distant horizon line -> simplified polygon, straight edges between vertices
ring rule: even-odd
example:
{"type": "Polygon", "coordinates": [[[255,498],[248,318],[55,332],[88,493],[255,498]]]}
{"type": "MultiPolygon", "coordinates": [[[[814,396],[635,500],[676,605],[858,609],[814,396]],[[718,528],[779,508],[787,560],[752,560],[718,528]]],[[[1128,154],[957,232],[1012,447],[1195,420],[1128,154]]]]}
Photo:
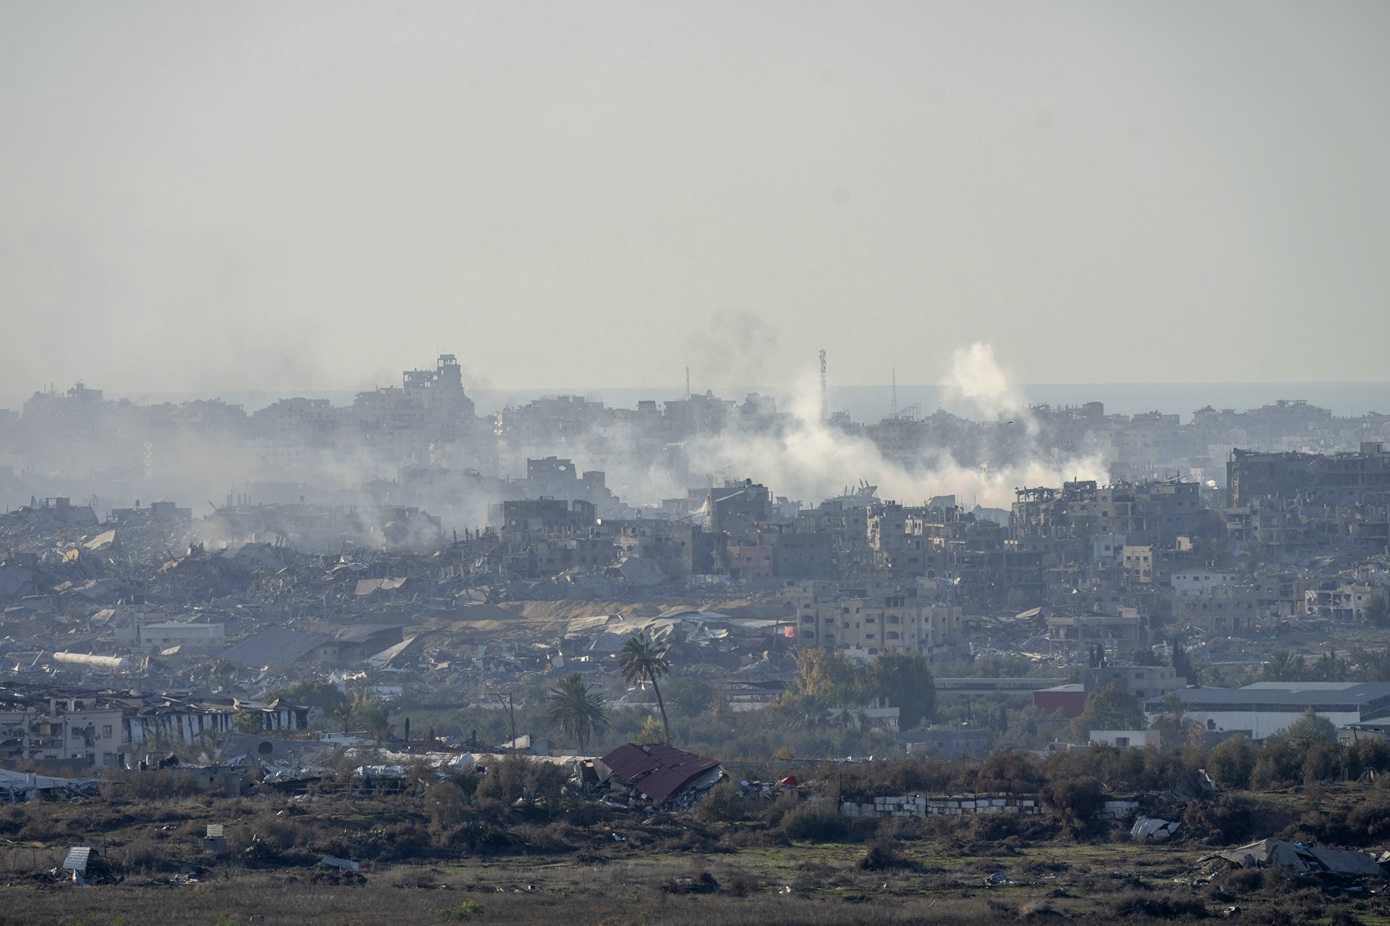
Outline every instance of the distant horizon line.
{"type": "MultiPolygon", "coordinates": [[[[1390,413],[1390,380],[1243,381],[1178,381],[1163,383],[1045,383],[1007,384],[995,399],[1003,398],[1011,406],[1079,407],[1097,401],[1108,414],[1131,415],[1154,412],[1187,418],[1200,407],[1245,412],[1285,402],[1303,402],[1342,418],[1390,413]]],[[[954,393],[948,383],[925,384],[877,384],[829,384],[830,412],[848,414],[853,421],[868,422],[904,413],[916,416],[940,408],[970,417],[995,403],[954,393]]],[[[466,394],[473,398],[477,414],[487,415],[548,397],[576,396],[594,399],[613,409],[636,408],[641,401],[664,403],[684,398],[685,385],[585,387],[507,387],[465,383],[466,394]]],[[[140,408],[197,401],[216,401],[252,414],[283,400],[298,398],[328,402],[339,408],[351,408],[354,396],[380,388],[276,389],[169,391],[127,395],[93,385],[109,401],[127,401],[140,408]]],[[[711,394],[724,401],[739,401],[751,393],[770,397],[782,407],[807,391],[806,381],[796,386],[709,385],[691,388],[691,395],[711,394]]],[[[19,414],[31,395],[0,395],[0,410],[19,414]]]]}
{"type": "MultiPolygon", "coordinates": [[[[1021,390],[1031,388],[1095,388],[1184,387],[1337,386],[1341,387],[1364,386],[1388,387],[1390,380],[1267,380],[1088,381],[1010,383],[1009,388],[1021,390]]],[[[247,395],[281,395],[292,398],[292,392],[354,394],[372,391],[389,386],[310,386],[257,388],[211,387],[200,389],[165,389],[142,392],[141,398],[156,396],[214,396],[220,393],[247,395]]],[[[517,392],[578,395],[613,390],[627,392],[643,390],[686,392],[683,383],[594,386],[590,385],[556,385],[536,386],[477,384],[464,383],[465,392],[517,392]]],[[[945,382],[922,382],[842,383],[828,382],[828,389],[912,389],[950,389],[952,384],[945,382]]],[[[691,386],[691,394],[698,394],[717,389],[752,391],[773,389],[790,390],[798,388],[798,383],[755,384],[708,383],[691,386]]],[[[114,392],[111,388],[79,380],[68,386],[51,386],[59,395],[79,384],[106,393],[114,392]]],[[[45,388],[20,392],[0,392],[0,400],[23,399],[44,393],[45,388]]],[[[127,394],[118,394],[112,397],[140,401],[127,394]]],[[[126,390],[131,393],[141,390],[126,390]]]]}

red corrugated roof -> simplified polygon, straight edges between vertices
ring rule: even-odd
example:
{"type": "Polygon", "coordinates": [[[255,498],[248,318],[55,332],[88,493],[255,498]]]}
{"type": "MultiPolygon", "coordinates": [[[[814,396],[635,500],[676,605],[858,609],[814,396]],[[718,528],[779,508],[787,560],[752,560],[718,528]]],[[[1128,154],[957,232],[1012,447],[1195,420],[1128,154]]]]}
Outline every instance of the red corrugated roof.
{"type": "Polygon", "coordinates": [[[611,770],[616,777],[632,784],[641,792],[658,803],[718,766],[720,762],[665,745],[638,746],[630,743],[614,749],[599,760],[611,770]]]}

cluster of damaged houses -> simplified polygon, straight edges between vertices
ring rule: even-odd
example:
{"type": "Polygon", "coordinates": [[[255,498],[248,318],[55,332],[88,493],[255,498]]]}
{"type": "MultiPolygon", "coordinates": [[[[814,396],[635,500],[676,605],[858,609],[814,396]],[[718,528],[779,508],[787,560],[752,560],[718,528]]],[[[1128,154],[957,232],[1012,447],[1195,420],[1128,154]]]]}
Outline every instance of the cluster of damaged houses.
{"type": "MultiPolygon", "coordinates": [[[[495,505],[493,526],[432,548],[431,571],[447,570],[464,586],[511,587],[511,597],[609,598],[633,589],[718,584],[763,591],[782,589],[787,604],[798,612],[797,639],[873,655],[882,648],[937,652],[957,641],[962,617],[1040,606],[1048,609],[1050,649],[1068,651],[1087,647],[1097,637],[1115,657],[1146,641],[1148,615],[1171,610],[1176,625],[1228,633],[1305,615],[1359,621],[1385,585],[1383,530],[1389,455],[1377,445],[1334,457],[1233,454],[1228,505],[1212,507],[1197,484],[1176,479],[1106,486],[1086,481],[1020,490],[1012,512],[966,509],[948,495],[915,507],[880,501],[870,486],[809,508],[793,506],[750,480],[691,492],[684,517],[603,518],[584,498],[515,499],[495,505]],[[1325,516],[1354,509],[1360,520],[1332,533],[1259,532],[1243,515],[1252,509],[1304,504],[1321,497],[1325,516]],[[1249,540],[1282,557],[1280,567],[1217,569],[1213,551],[1249,540]],[[902,628],[833,619],[829,612],[867,608],[902,628]]],[[[181,578],[237,582],[265,563],[282,566],[303,547],[360,550],[358,529],[301,511],[315,506],[254,506],[261,520],[248,526],[246,510],[220,509],[199,520],[169,502],[115,511],[99,524],[92,507],[57,497],[0,517],[0,595],[12,610],[33,615],[135,599],[150,584],[171,586],[181,578]],[[208,554],[209,537],[233,541],[208,554]],[[181,543],[192,543],[187,556],[171,556],[181,543]]],[[[531,479],[597,485],[594,474],[576,475],[569,460],[533,460],[531,479]]],[[[396,591],[411,575],[389,575],[374,561],[374,591],[396,591]]],[[[349,557],[333,568],[361,576],[366,565],[349,557]]]]}
{"type": "Polygon", "coordinates": [[[54,686],[9,686],[0,689],[0,755],[7,761],[40,762],[51,768],[122,768],[136,764],[158,751],[182,751],[219,741],[238,728],[255,728],[287,734],[309,730],[309,708],[278,701],[267,703],[190,692],[150,694],[128,691],[64,690],[54,686]]]}
{"type": "MultiPolygon", "coordinates": [[[[1302,622],[1360,622],[1386,595],[1390,472],[1382,415],[1343,420],[1305,403],[1281,403],[1248,413],[1202,409],[1187,426],[1168,415],[1107,416],[1100,405],[1032,411],[1043,433],[1063,450],[1105,451],[1116,465],[1111,485],[1085,480],[1018,489],[1012,511],[966,506],[950,495],[911,505],[882,500],[867,483],[810,507],[779,497],[754,479],[722,480],[638,510],[612,492],[603,470],[581,470],[563,451],[600,461],[635,455],[666,461],[688,437],[782,427],[774,404],[760,396],[739,405],[706,394],[621,411],[582,397],[551,397],[480,419],[463,389],[457,360],[446,354],[433,370],[407,371],[400,386],[363,394],[345,411],[322,400],[288,399],[250,416],[220,403],[190,403],[158,412],[209,440],[251,447],[263,464],[255,498],[234,491],[204,516],[166,500],[112,509],[100,519],[94,501],[39,497],[0,518],[0,657],[17,679],[71,687],[83,671],[133,672],[164,691],[192,690],[219,661],[263,688],[323,669],[440,702],[473,697],[495,682],[600,658],[622,632],[653,618],[730,692],[762,692],[790,672],[791,645],[836,647],[861,660],[898,650],[937,657],[994,652],[1028,653],[1064,666],[1103,662],[1118,668],[1177,629],[1199,632],[1210,659],[1243,659],[1241,636],[1302,622]],[[394,468],[395,477],[354,491],[358,506],[307,487],[316,461],[361,442],[394,468]],[[623,601],[622,613],[559,627],[538,640],[506,632],[522,601],[623,601]],[[483,497],[486,526],[455,531],[414,501],[434,493],[483,497]],[[754,612],[684,616],[661,607],[673,597],[735,594],[766,602],[754,612]],[[1232,433],[1270,450],[1221,450],[1224,474],[1210,460],[1232,433]],[[1169,461],[1189,477],[1152,478],[1169,461]],[[1355,438],[1357,451],[1314,452],[1355,438]],[[1203,479],[1223,475],[1224,494],[1203,479]]],[[[61,470],[68,440],[101,441],[115,471],[149,411],[79,386],[65,394],[36,394],[20,417],[0,419],[11,452],[45,454],[61,470]]],[[[985,452],[1007,425],[904,413],[862,430],[890,459],[907,459],[938,437],[985,452]]],[[[141,442],[135,472],[141,485],[158,484],[166,460],[156,439],[141,442]]],[[[830,426],[855,432],[854,423],[837,416],[830,426]]]]}

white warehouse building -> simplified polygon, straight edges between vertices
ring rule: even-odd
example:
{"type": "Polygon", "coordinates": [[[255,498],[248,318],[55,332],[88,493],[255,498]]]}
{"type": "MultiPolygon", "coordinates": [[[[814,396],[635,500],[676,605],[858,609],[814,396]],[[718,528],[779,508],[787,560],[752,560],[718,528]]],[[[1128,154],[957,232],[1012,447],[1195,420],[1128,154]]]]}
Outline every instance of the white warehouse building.
{"type": "MultiPolygon", "coordinates": [[[[1349,725],[1390,717],[1390,683],[1372,682],[1260,682],[1237,689],[1215,688],[1185,688],[1168,693],[1181,699],[1189,716],[1204,723],[1210,732],[1248,731],[1253,740],[1260,741],[1281,732],[1310,708],[1340,729],[1349,725]]],[[[1144,707],[1151,720],[1166,712],[1163,700],[1158,698],[1145,701],[1144,707]]]]}

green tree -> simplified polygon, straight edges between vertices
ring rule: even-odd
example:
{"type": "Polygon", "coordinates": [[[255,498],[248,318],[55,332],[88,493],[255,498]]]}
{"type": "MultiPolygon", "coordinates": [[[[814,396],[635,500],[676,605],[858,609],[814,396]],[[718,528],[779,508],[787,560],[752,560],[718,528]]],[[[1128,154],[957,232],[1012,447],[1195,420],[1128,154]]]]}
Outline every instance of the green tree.
{"type": "Polygon", "coordinates": [[[209,667],[211,676],[213,680],[219,688],[224,689],[230,687],[236,676],[238,666],[230,660],[219,658],[213,660],[209,667]]]}
{"type": "Polygon", "coordinates": [[[479,778],[475,793],[477,804],[483,811],[503,819],[519,814],[530,816],[540,807],[544,806],[547,816],[554,816],[561,808],[564,784],[569,774],[563,766],[509,754],[488,768],[488,774],[479,778]]]}
{"type": "Polygon", "coordinates": [[[1161,700],[1162,711],[1152,725],[1160,732],[1162,747],[1179,750],[1201,732],[1201,724],[1189,716],[1186,702],[1178,691],[1168,692],[1161,700]]]}
{"type": "Polygon", "coordinates": [[[1130,654],[1131,663],[1136,666],[1160,666],[1162,663],[1151,647],[1139,647],[1130,654]]]}
{"type": "Polygon", "coordinates": [[[286,688],[275,691],[266,696],[267,701],[281,699],[291,704],[319,709],[326,712],[332,707],[349,701],[347,694],[334,684],[316,679],[309,679],[286,688]]]}
{"type": "Polygon", "coordinates": [[[445,843],[449,833],[467,820],[470,812],[470,795],[459,785],[459,778],[435,782],[426,792],[424,804],[428,808],[430,816],[429,830],[437,842],[445,843]]]}
{"type": "Polygon", "coordinates": [[[1368,651],[1358,650],[1353,652],[1351,659],[1355,665],[1357,674],[1360,679],[1366,681],[1385,681],[1390,680],[1390,650],[1382,649],[1368,651]]]}
{"type": "Polygon", "coordinates": [[[239,733],[254,735],[264,733],[266,729],[264,716],[261,712],[239,711],[236,716],[233,723],[233,729],[239,733]]]}
{"type": "Polygon", "coordinates": [[[335,722],[339,720],[343,723],[343,731],[346,731],[352,709],[348,708],[345,716],[342,712],[342,705],[349,705],[349,698],[338,685],[316,679],[308,679],[287,688],[280,688],[265,695],[265,701],[284,701],[307,708],[317,709],[322,715],[335,722]]]}
{"type": "Polygon", "coordinates": [[[1337,739],[1336,726],[1332,721],[1322,716],[1309,707],[1302,715],[1285,729],[1282,734],[1295,749],[1305,750],[1318,743],[1335,743],[1337,739]]]}
{"type": "Polygon", "coordinates": [[[391,734],[391,725],[389,721],[389,711],[386,706],[358,691],[354,696],[352,716],[356,717],[364,728],[373,738],[376,745],[380,746],[391,734]]]}
{"type": "Polygon", "coordinates": [[[833,706],[846,707],[858,702],[862,697],[860,676],[843,651],[818,647],[803,647],[796,652],[797,675],[793,680],[792,689],[794,693],[823,698],[833,706]]]}
{"type": "Polygon", "coordinates": [[[1252,788],[1263,789],[1284,786],[1302,781],[1311,782],[1330,777],[1340,762],[1340,751],[1336,744],[1336,729],[1334,724],[1310,709],[1278,734],[1268,738],[1258,754],[1251,778],[1252,788]]]}
{"type": "Polygon", "coordinates": [[[1339,656],[1333,651],[1329,650],[1307,671],[1312,680],[1321,681],[1345,681],[1351,672],[1351,666],[1348,660],[1339,656]]]}
{"type": "Polygon", "coordinates": [[[1206,769],[1217,784],[1225,788],[1243,789],[1248,786],[1257,761],[1258,750],[1248,737],[1236,735],[1224,740],[1208,752],[1205,761],[1206,769]]]}
{"type": "Polygon", "coordinates": [[[1084,775],[1073,777],[1052,778],[1045,783],[1041,792],[1044,803],[1060,817],[1064,824],[1076,828],[1082,826],[1104,807],[1105,793],[1103,784],[1094,776],[1084,775]]]}
{"type": "Polygon", "coordinates": [[[658,680],[670,673],[670,665],[666,657],[667,647],[659,644],[642,634],[637,634],[627,641],[618,654],[619,666],[625,680],[630,684],[645,680],[650,682],[657,699],[666,741],[671,742],[669,723],[658,680]]]}
{"type": "Polygon", "coordinates": [[[1279,648],[1270,651],[1269,659],[1262,666],[1262,678],[1266,681],[1286,682],[1303,680],[1306,673],[1305,665],[1303,657],[1283,648],[1279,648]]]}
{"type": "Polygon", "coordinates": [[[1380,627],[1390,626],[1390,604],[1385,593],[1380,593],[1371,598],[1364,606],[1363,613],[1368,623],[1380,627]]]}
{"type": "Polygon", "coordinates": [[[831,705],[827,697],[817,694],[807,694],[794,691],[785,694],[777,705],[777,712],[784,717],[792,728],[802,730],[814,729],[825,725],[831,705]]]}
{"type": "Polygon", "coordinates": [[[648,714],[641,728],[632,740],[636,745],[652,745],[661,743],[663,734],[662,726],[657,720],[655,716],[648,714]]]}
{"type": "Polygon", "coordinates": [[[327,717],[337,725],[342,727],[344,735],[348,733],[351,722],[355,714],[355,700],[345,700],[328,707],[325,712],[327,717]]]}
{"type": "Polygon", "coordinates": [[[676,677],[668,683],[665,694],[668,700],[680,715],[690,718],[697,717],[711,709],[716,700],[716,691],[710,683],[701,679],[688,677],[676,677]]]}
{"type": "Polygon", "coordinates": [[[899,709],[899,729],[904,730],[915,729],[922,721],[933,718],[936,706],[936,692],[933,677],[926,659],[919,654],[891,652],[880,655],[868,671],[867,688],[871,694],[885,698],[889,704],[899,709]]]}
{"type": "Polygon", "coordinates": [[[1145,728],[1147,723],[1144,713],[1136,697],[1130,693],[1119,690],[1113,683],[1089,694],[1082,713],[1072,721],[1072,735],[1075,740],[1085,742],[1089,740],[1090,730],[1132,730],[1145,728]]]}
{"type": "Polygon", "coordinates": [[[584,754],[593,735],[607,729],[609,724],[602,697],[594,692],[579,673],[571,673],[560,679],[558,683],[548,690],[548,717],[566,734],[574,739],[578,752],[584,754]]]}

